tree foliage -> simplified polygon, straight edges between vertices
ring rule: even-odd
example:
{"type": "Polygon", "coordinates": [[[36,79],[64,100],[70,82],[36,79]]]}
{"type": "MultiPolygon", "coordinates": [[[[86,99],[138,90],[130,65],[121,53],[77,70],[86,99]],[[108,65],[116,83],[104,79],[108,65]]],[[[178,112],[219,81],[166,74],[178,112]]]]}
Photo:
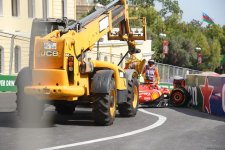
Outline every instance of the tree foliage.
{"type": "Polygon", "coordinates": [[[102,5],[106,5],[110,3],[112,1],[110,0],[98,0],[95,2],[102,4],[102,5]]]}
{"type": "Polygon", "coordinates": [[[162,3],[162,9],[160,11],[161,16],[165,18],[167,15],[174,14],[182,16],[183,11],[181,10],[179,6],[178,1],[174,0],[175,1],[171,0],[157,0],[162,3]]]}
{"type": "MultiPolygon", "coordinates": [[[[153,57],[156,61],[178,66],[192,68],[192,69],[209,70],[213,71],[216,68],[220,66],[220,55],[225,53],[225,25],[221,27],[222,26],[216,24],[204,26],[202,21],[192,19],[192,21],[187,23],[181,21],[183,12],[180,8],[177,0],[132,0],[131,2],[133,6],[129,8],[129,15],[132,16],[142,17],[146,17],[147,23],[147,29],[148,39],[152,39],[152,49],[154,53],[153,57]],[[162,41],[166,40],[159,37],[159,33],[164,33],[168,36],[166,38],[169,42],[169,54],[162,58],[162,52],[163,46],[162,41]],[[196,68],[197,60],[197,53],[195,50],[197,46],[201,48],[200,54],[201,53],[203,57],[202,64],[198,65],[198,68],[196,68]],[[156,3],[161,4],[162,8],[158,12],[155,8],[156,3]]],[[[103,5],[109,4],[111,0],[99,0],[95,1],[103,5]]],[[[136,27],[138,21],[131,21],[131,26],[136,27]]],[[[93,9],[91,12],[95,10],[93,9]]]]}
{"type": "Polygon", "coordinates": [[[134,0],[133,3],[137,6],[130,10],[130,15],[135,16],[144,16],[147,18],[148,38],[152,40],[152,49],[154,53],[153,57],[156,61],[178,66],[186,67],[194,69],[206,70],[210,70],[212,71],[220,65],[220,55],[225,53],[225,25],[222,27],[219,25],[214,24],[212,25],[203,26],[203,22],[198,20],[193,20],[188,23],[181,21],[183,11],[180,9],[178,1],[174,0],[151,0],[147,1],[139,0],[134,0]],[[159,36],[160,33],[164,33],[168,36],[166,38],[169,42],[169,53],[166,57],[162,58],[162,51],[163,47],[162,40],[159,36]],[[197,61],[197,57],[196,46],[201,48],[200,54],[201,53],[203,57],[202,64],[196,68],[197,61]],[[162,9],[158,11],[154,8],[155,2],[162,3],[162,9]]]}

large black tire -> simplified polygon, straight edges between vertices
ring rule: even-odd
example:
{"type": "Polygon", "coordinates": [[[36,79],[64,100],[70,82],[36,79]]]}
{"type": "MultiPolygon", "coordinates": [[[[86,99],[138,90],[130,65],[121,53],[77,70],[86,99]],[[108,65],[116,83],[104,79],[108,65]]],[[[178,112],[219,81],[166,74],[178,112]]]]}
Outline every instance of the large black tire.
{"type": "Polygon", "coordinates": [[[178,107],[186,107],[189,101],[190,96],[189,95],[189,94],[185,88],[177,88],[173,90],[172,90],[170,98],[170,102],[173,106],[178,107]]]}
{"type": "Polygon", "coordinates": [[[105,94],[100,93],[95,95],[96,101],[94,102],[93,111],[93,116],[94,120],[97,125],[102,125],[107,126],[113,124],[114,119],[115,121],[116,111],[116,93],[115,82],[112,78],[110,86],[110,92],[105,94]]]}
{"type": "Polygon", "coordinates": [[[32,76],[31,71],[29,68],[23,68],[19,73],[16,80],[17,92],[16,94],[17,98],[16,102],[17,104],[17,111],[19,116],[22,121],[25,121],[25,123],[36,122],[40,121],[41,117],[42,117],[44,106],[44,102],[24,93],[24,87],[30,85],[31,85],[32,76]]]}
{"type": "Polygon", "coordinates": [[[73,114],[73,113],[75,110],[76,105],[75,102],[71,101],[73,102],[65,101],[56,101],[54,105],[55,105],[55,110],[56,110],[58,114],[66,115],[70,115],[73,114]]]}
{"type": "Polygon", "coordinates": [[[136,115],[139,103],[139,85],[137,79],[138,78],[133,77],[131,81],[128,81],[128,91],[127,102],[125,102],[121,104],[118,105],[118,109],[121,116],[124,117],[132,117],[136,115]]]}

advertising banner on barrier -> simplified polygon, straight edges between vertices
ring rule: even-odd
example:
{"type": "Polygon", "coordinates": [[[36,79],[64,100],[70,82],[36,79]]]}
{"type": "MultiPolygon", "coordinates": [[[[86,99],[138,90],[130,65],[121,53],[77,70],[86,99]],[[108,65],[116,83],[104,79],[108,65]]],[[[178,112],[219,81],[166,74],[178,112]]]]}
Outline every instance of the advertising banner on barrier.
{"type": "Polygon", "coordinates": [[[0,75],[0,92],[16,92],[17,89],[16,88],[15,84],[16,76],[4,75],[0,75]]]}
{"type": "Polygon", "coordinates": [[[172,83],[162,82],[160,82],[159,87],[162,88],[166,88],[170,90],[172,90],[174,87],[172,83]]]}
{"type": "Polygon", "coordinates": [[[215,115],[224,116],[225,116],[225,76],[221,76],[217,75],[213,74],[215,75],[187,75],[186,84],[187,82],[187,89],[190,95],[191,95],[191,99],[190,104],[192,107],[204,112],[215,115]]]}

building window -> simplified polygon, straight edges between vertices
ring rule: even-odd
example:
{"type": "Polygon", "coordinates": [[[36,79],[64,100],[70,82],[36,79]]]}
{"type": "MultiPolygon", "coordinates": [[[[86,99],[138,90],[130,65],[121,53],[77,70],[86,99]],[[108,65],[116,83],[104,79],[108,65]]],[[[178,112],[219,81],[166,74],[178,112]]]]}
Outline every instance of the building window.
{"type": "Polygon", "coordinates": [[[0,0],[0,16],[3,16],[3,0],[0,0]]]}
{"type": "Polygon", "coordinates": [[[62,0],[62,17],[67,17],[67,0],[62,0]]]}
{"type": "Polygon", "coordinates": [[[30,18],[34,18],[35,16],[35,0],[28,0],[28,17],[30,18]]]}
{"type": "Polygon", "coordinates": [[[4,51],[3,47],[0,46],[0,73],[3,73],[4,71],[4,51]]]}
{"type": "Polygon", "coordinates": [[[21,50],[20,46],[16,46],[14,50],[15,52],[15,56],[14,60],[15,64],[14,69],[15,69],[15,73],[18,73],[21,68],[21,50]]]}
{"type": "Polygon", "coordinates": [[[20,5],[19,0],[11,0],[12,10],[12,16],[19,16],[19,9],[20,5]]]}

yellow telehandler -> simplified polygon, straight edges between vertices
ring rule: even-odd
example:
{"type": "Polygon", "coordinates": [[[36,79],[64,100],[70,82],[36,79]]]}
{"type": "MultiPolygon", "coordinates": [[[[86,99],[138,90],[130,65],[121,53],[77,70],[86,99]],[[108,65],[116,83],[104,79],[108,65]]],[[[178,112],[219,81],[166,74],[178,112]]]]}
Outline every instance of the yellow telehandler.
{"type": "MultiPolygon", "coordinates": [[[[117,108],[121,116],[126,117],[136,116],[138,105],[138,75],[143,67],[145,61],[135,61],[137,68],[125,69],[108,62],[95,60],[86,61],[86,52],[91,51],[96,43],[103,35],[108,34],[108,39],[126,41],[128,45],[128,53],[132,56],[139,51],[135,47],[135,40],[146,40],[146,23],[145,18],[140,18],[142,23],[143,30],[143,34],[140,35],[132,33],[129,25],[128,6],[126,0],[114,0],[109,4],[97,10],[79,21],[65,18],[61,19],[34,19],[33,21],[31,34],[29,67],[22,69],[19,73],[16,81],[17,89],[17,105],[19,116],[24,120],[29,120],[39,119],[42,115],[45,103],[50,103],[54,105],[56,110],[59,114],[72,114],[75,110],[76,105],[80,104],[92,106],[93,110],[93,116],[94,122],[98,125],[111,125],[114,121],[117,108]],[[112,34],[112,27],[119,26],[119,32],[116,34],[112,34]]],[[[129,59],[130,64],[134,62],[129,59]]]]}

